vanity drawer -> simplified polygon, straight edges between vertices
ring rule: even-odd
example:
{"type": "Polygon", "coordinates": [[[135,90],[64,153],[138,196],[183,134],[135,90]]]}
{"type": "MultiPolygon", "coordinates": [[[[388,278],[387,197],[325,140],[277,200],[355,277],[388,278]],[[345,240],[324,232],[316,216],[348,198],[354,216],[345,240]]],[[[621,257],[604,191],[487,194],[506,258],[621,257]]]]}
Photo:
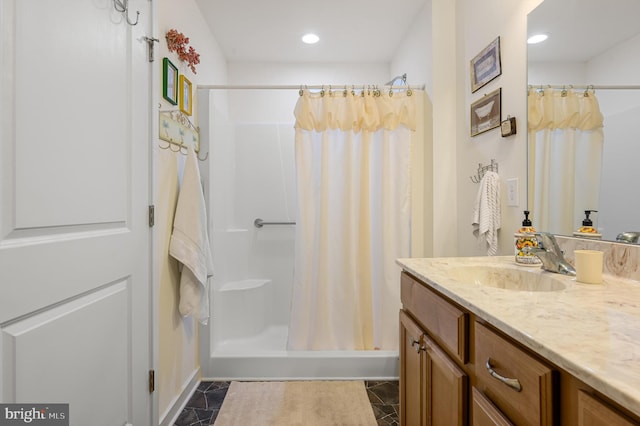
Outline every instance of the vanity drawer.
{"type": "Polygon", "coordinates": [[[425,327],[429,335],[443,347],[448,350],[450,354],[464,364],[468,363],[468,314],[462,311],[452,304],[429,289],[406,273],[402,273],[401,280],[401,300],[405,310],[410,311],[415,318],[425,327]]]}
{"type": "Polygon", "coordinates": [[[520,425],[552,425],[554,416],[553,399],[553,370],[541,362],[479,322],[475,322],[475,367],[478,387],[513,423],[520,425]],[[520,385],[520,390],[513,388],[520,385]]]}
{"type": "Polygon", "coordinates": [[[491,401],[487,398],[474,386],[472,389],[472,404],[471,402],[472,410],[473,426],[514,426],[491,401]]]}

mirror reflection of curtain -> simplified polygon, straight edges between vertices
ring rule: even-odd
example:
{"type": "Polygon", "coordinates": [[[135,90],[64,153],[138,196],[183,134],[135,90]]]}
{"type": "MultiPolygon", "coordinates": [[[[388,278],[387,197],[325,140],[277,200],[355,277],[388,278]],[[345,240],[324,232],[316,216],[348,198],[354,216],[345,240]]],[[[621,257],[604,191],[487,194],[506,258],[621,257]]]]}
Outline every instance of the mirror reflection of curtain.
{"type": "Polygon", "coordinates": [[[593,91],[582,91],[530,88],[528,99],[529,165],[530,175],[536,176],[529,194],[529,207],[534,225],[538,230],[562,234],[570,234],[580,226],[585,210],[598,210],[603,146],[603,117],[600,111],[597,99],[593,91]]]}
{"type": "Polygon", "coordinates": [[[398,342],[397,313],[400,305],[397,258],[410,256],[411,229],[410,176],[411,145],[420,141],[416,134],[416,117],[422,117],[420,103],[424,103],[424,92],[416,91],[409,97],[405,91],[388,96],[385,92],[379,96],[337,93],[323,96],[305,91],[295,108],[296,126],[297,221],[294,278],[288,344],[290,350],[397,350],[398,342]]]}

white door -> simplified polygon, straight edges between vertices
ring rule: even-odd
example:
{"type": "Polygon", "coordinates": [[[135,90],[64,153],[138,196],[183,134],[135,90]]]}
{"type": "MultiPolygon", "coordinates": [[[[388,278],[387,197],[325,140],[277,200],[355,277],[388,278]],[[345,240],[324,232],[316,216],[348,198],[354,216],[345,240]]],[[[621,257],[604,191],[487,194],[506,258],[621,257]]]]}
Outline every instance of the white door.
{"type": "Polygon", "coordinates": [[[147,45],[143,37],[150,35],[152,8],[150,0],[129,0],[129,18],[133,23],[139,10],[139,23],[133,27],[125,22],[122,13],[115,11],[113,0],[0,0],[0,403],[70,403],[70,425],[84,426],[151,425],[151,402],[147,376],[151,365],[150,334],[150,230],[146,219],[150,195],[150,78],[153,65],[147,61],[147,45]]]}

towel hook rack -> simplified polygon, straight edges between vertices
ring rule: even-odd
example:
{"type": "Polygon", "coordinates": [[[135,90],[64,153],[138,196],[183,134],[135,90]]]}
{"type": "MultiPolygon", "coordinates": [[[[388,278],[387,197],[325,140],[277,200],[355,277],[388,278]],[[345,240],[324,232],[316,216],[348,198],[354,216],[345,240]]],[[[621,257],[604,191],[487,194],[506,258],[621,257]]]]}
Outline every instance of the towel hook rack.
{"type": "Polygon", "coordinates": [[[478,164],[477,174],[474,176],[470,176],[470,178],[473,183],[479,183],[482,179],[487,171],[492,171],[498,173],[498,163],[493,159],[491,159],[491,163],[488,165],[482,165],[482,163],[478,164]]]}

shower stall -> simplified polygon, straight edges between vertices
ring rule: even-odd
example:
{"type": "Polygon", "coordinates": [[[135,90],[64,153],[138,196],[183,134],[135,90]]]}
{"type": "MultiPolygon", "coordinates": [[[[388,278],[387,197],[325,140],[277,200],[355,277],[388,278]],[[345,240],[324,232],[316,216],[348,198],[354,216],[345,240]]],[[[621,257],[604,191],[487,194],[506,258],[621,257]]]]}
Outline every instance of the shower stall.
{"type": "Polygon", "coordinates": [[[286,351],[294,265],[295,218],[294,108],[298,95],[297,90],[242,90],[198,89],[198,108],[203,146],[209,146],[209,194],[210,238],[213,248],[214,274],[210,288],[211,317],[208,326],[201,328],[201,364],[204,377],[218,379],[272,380],[322,378],[326,379],[353,378],[390,379],[398,377],[398,351],[286,351]]]}

